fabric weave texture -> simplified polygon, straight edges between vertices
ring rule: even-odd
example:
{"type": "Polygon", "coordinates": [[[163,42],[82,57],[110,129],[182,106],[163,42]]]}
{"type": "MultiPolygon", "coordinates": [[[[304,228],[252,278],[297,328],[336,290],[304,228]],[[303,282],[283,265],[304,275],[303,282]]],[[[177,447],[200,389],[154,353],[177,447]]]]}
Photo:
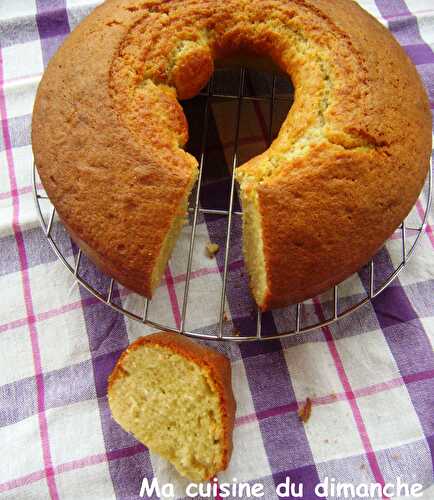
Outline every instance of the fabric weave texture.
{"type": "MultiPolygon", "coordinates": [[[[77,284],[52,251],[39,225],[32,195],[31,175],[32,159],[30,135],[31,115],[35,94],[43,69],[66,35],[99,3],[91,0],[1,0],[0,5],[0,445],[0,499],[137,499],[143,478],[174,483],[177,498],[183,498],[185,484],[170,465],[125,433],[111,418],[107,402],[107,378],[123,349],[136,338],[153,330],[114,311],[77,284]]],[[[278,499],[275,487],[289,476],[292,482],[304,484],[304,499],[315,499],[314,486],[327,477],[355,484],[396,482],[398,475],[404,483],[423,485],[425,499],[434,500],[434,222],[431,214],[415,255],[399,278],[372,302],[336,324],[283,340],[254,343],[208,343],[228,356],[232,363],[234,392],[238,405],[234,435],[234,451],[229,468],[218,477],[219,482],[262,483],[266,500],[278,499]],[[312,400],[312,415],[306,424],[296,414],[308,397],[312,400]]],[[[216,332],[227,222],[225,216],[199,215],[188,310],[188,330],[216,332]],[[205,249],[209,240],[221,246],[215,258],[208,257],[205,249]]],[[[434,5],[431,0],[359,0],[361,5],[388,27],[413,60],[425,84],[434,110],[434,5]]],[[[227,207],[233,154],[237,100],[220,98],[211,100],[201,207],[220,209],[227,207]]],[[[170,326],[179,326],[186,277],[188,240],[192,226],[186,226],[149,310],[151,319],[170,326]]],[[[240,219],[233,217],[227,300],[228,328],[252,334],[256,320],[242,260],[240,219]]],[[[270,122],[269,101],[244,99],[242,107],[238,155],[239,164],[268,146],[270,122]]],[[[190,150],[199,156],[204,97],[184,104],[190,127],[190,150]]],[[[388,272],[398,261],[401,242],[397,232],[378,256],[380,274],[388,272]]],[[[366,269],[342,287],[344,306],[358,301],[366,292],[366,269]]],[[[273,135],[289,109],[290,86],[279,77],[277,88],[279,97],[273,117],[273,135]]],[[[270,77],[248,70],[243,91],[249,96],[270,93],[270,77]]],[[[329,313],[330,295],[304,304],[303,321],[319,321],[329,313]]],[[[216,74],[215,93],[238,93],[240,72],[233,70],[216,74]]],[[[285,331],[289,323],[284,311],[264,314],[264,332],[285,331]]],[[[131,309],[143,307],[143,299],[116,285],[112,300],[131,309]]],[[[56,219],[53,229],[64,255],[73,261],[78,251],[56,219]]],[[[83,258],[83,271],[96,288],[106,290],[110,281],[83,258]]],[[[423,194],[410,217],[416,225],[420,222],[425,201],[423,194]]]]}

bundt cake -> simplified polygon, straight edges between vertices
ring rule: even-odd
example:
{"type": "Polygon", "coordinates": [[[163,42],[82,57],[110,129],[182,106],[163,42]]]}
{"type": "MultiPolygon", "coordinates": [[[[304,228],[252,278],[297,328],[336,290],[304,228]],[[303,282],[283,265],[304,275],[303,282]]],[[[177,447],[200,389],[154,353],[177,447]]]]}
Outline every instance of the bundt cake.
{"type": "Polygon", "coordinates": [[[32,138],[35,159],[44,187],[71,235],[96,264],[130,289],[150,297],[158,284],[185,218],[188,197],[197,177],[197,161],[183,150],[188,134],[186,119],[178,100],[195,96],[213,74],[214,61],[234,56],[267,57],[292,79],[295,89],[295,101],[277,137],[269,149],[237,169],[243,211],[244,251],[254,297],[263,310],[310,298],[346,278],[368,261],[405,217],[416,200],[426,177],[431,150],[431,117],[427,96],[414,66],[388,30],[351,0],[107,0],[74,30],[50,62],[38,89],[33,115],[32,138]]]}

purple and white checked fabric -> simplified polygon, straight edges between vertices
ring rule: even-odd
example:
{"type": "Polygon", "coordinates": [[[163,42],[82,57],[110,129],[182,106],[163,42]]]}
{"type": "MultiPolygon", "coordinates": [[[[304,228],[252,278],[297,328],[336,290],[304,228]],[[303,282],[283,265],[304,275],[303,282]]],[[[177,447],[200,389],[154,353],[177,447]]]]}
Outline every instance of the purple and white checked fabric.
{"type": "MultiPolygon", "coordinates": [[[[104,305],[78,286],[49,248],[38,225],[31,189],[31,163],[30,127],[33,99],[43,68],[63,39],[98,2],[87,0],[0,0],[0,464],[0,497],[11,499],[137,499],[143,477],[174,483],[179,498],[185,484],[170,466],[127,434],[111,419],[106,398],[106,380],[121,351],[133,340],[151,330],[129,320],[104,305]]],[[[417,253],[399,279],[370,305],[337,324],[283,342],[215,345],[232,360],[234,390],[238,404],[232,459],[228,470],[218,476],[220,481],[262,482],[267,500],[276,499],[275,486],[287,477],[304,484],[304,499],[314,499],[313,486],[327,477],[350,483],[394,482],[398,476],[405,482],[423,484],[425,500],[434,500],[433,478],[434,442],[434,226],[431,218],[417,253]],[[313,400],[312,417],[304,426],[296,412],[308,396],[313,400]]],[[[434,106],[434,5],[432,0],[360,0],[360,4],[390,29],[418,67],[434,106]]],[[[216,175],[230,162],[234,137],[226,118],[231,102],[212,106],[206,170],[211,173],[202,191],[203,203],[215,208],[227,194],[227,180],[216,175]]],[[[214,261],[199,255],[193,265],[190,295],[208,306],[189,310],[190,327],[213,330],[221,284],[221,252],[214,261]]],[[[181,250],[188,237],[187,227],[153,302],[151,314],[162,323],[179,325],[187,259],[181,250]]],[[[266,148],[268,118],[260,103],[245,106],[240,128],[240,161],[266,148]]],[[[245,290],[228,292],[228,315],[239,328],[253,327],[251,300],[245,290]]],[[[199,219],[197,247],[211,240],[224,244],[223,222],[218,216],[199,219]]],[[[229,278],[245,284],[238,238],[234,237],[229,278]]],[[[283,319],[278,312],[267,314],[263,321],[268,328],[284,329],[283,319]]],[[[306,309],[306,314],[318,320],[324,315],[324,303],[315,300],[306,309]]],[[[138,296],[117,288],[115,298],[133,308],[138,296]]],[[[62,251],[73,259],[77,249],[64,234],[62,251]]],[[[90,267],[88,278],[104,288],[107,279],[90,267]]],[[[195,109],[185,104],[192,131],[200,122],[195,109]]],[[[364,291],[361,280],[345,297],[349,302],[364,291]]],[[[393,251],[384,253],[385,264],[394,262],[393,251]]],[[[422,207],[419,203],[414,216],[420,218],[422,207]]],[[[253,89],[257,83],[253,78],[247,82],[253,89]]],[[[400,243],[391,239],[390,248],[400,243]]]]}

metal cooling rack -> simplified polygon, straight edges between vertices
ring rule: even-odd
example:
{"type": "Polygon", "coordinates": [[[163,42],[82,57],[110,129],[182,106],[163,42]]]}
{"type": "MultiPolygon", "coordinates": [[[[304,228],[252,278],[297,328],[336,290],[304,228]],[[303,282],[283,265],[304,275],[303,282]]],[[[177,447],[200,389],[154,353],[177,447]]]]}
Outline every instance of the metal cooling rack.
{"type": "Polygon", "coordinates": [[[392,271],[377,284],[375,258],[368,264],[369,280],[366,297],[347,307],[340,307],[340,283],[332,289],[332,304],[330,316],[312,324],[304,324],[302,311],[305,303],[300,303],[286,308],[283,313],[294,319],[292,328],[287,331],[270,334],[263,334],[263,318],[260,310],[256,309],[256,328],[253,334],[241,335],[234,329],[231,334],[225,333],[227,320],[225,310],[228,280],[229,257],[231,245],[231,231],[234,217],[241,217],[241,212],[234,209],[235,185],[235,169],[238,164],[241,115],[244,102],[262,101],[269,104],[269,118],[268,139],[271,144],[273,125],[273,118],[276,105],[287,98],[276,93],[276,75],[272,77],[271,91],[267,96],[245,96],[245,86],[246,68],[241,68],[238,89],[238,94],[218,93],[214,91],[214,78],[210,82],[206,91],[200,94],[205,100],[202,123],[201,149],[199,159],[199,172],[196,190],[193,196],[193,205],[189,209],[192,216],[191,232],[189,244],[185,285],[180,324],[178,328],[160,323],[149,318],[149,308],[152,301],[144,298],[141,315],[113,301],[113,292],[116,282],[111,278],[106,292],[98,291],[81,273],[82,250],[78,250],[74,265],[70,264],[53,236],[53,227],[56,211],[45,193],[36,180],[36,164],[33,165],[33,188],[34,198],[40,222],[45,235],[57,256],[75,278],[77,282],[102,302],[130,318],[156,329],[172,331],[189,336],[207,340],[230,340],[235,342],[261,340],[274,340],[295,335],[329,325],[349,315],[381,293],[398,275],[407,264],[415,249],[425,228],[431,204],[432,180],[432,169],[430,169],[420,200],[424,211],[419,215],[420,224],[409,226],[405,219],[397,230],[401,241],[400,262],[394,264],[392,271]],[[221,292],[219,300],[220,306],[216,334],[207,333],[204,329],[188,331],[185,327],[188,316],[188,308],[193,306],[188,301],[199,213],[227,217],[227,227],[221,292]],[[218,210],[202,208],[199,204],[203,178],[209,120],[209,110],[211,99],[236,100],[237,108],[233,153],[230,168],[230,192],[227,210],[218,210]],[[49,218],[44,217],[41,204],[44,200],[50,204],[49,218]],[[414,241],[409,241],[409,233],[415,234],[414,241]]]}

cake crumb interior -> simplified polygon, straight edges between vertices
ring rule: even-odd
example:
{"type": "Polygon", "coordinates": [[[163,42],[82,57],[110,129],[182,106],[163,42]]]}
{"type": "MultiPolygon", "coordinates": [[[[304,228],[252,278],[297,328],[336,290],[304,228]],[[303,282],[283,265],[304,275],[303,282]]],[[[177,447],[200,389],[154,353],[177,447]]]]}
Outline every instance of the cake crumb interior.
{"type": "Polygon", "coordinates": [[[140,349],[132,350],[124,360],[122,374],[111,389],[110,405],[114,417],[123,427],[148,446],[150,450],[159,454],[171,462],[180,474],[197,482],[210,477],[222,461],[224,436],[220,411],[220,398],[206,367],[200,367],[192,361],[161,346],[144,346],[140,349]]]}

